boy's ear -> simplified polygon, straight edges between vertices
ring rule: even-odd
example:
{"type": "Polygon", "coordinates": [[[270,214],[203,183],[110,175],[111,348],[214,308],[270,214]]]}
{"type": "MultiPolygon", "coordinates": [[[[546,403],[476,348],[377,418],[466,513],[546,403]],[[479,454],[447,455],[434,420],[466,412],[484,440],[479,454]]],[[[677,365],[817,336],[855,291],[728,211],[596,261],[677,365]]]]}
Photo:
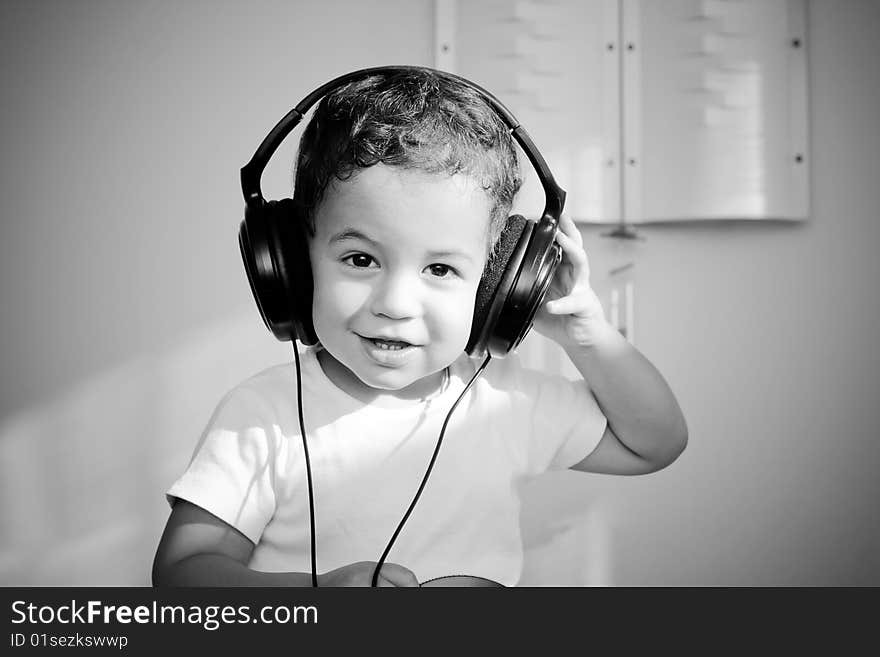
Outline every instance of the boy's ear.
{"type": "Polygon", "coordinates": [[[502,306],[510,287],[508,280],[506,290],[500,289],[510,265],[518,267],[525,245],[521,245],[523,234],[531,224],[521,215],[511,215],[508,219],[494,250],[495,255],[487,261],[477,292],[470,337],[465,351],[472,356],[482,356],[488,348],[502,306]]]}
{"type": "Polygon", "coordinates": [[[277,201],[264,202],[255,207],[248,205],[239,232],[239,245],[252,292],[265,324],[278,340],[285,341],[298,339],[304,344],[313,346],[317,341],[312,320],[313,283],[305,230],[291,198],[277,201]]]}

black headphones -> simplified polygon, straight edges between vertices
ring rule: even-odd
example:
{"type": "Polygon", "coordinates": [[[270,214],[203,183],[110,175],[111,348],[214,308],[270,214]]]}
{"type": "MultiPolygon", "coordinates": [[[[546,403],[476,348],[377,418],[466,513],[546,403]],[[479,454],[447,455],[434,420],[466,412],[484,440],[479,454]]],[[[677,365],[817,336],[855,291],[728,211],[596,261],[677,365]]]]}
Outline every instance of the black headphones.
{"type": "Polygon", "coordinates": [[[280,120],[262,142],[252,158],[241,170],[241,181],[245,204],[245,216],[240,225],[239,243],[250,286],[266,326],[281,341],[300,340],[305,346],[318,343],[312,320],[313,283],[304,227],[292,198],[266,201],[261,193],[260,180],[267,163],[280,144],[313,105],[330,92],[346,84],[372,76],[419,70],[458,81],[479,93],[505,123],[535,169],[545,193],[545,206],[540,221],[532,222],[519,215],[509,216],[496,248],[496,255],[486,266],[477,292],[471,332],[466,348],[469,356],[503,357],[518,346],[527,333],[561,259],[561,247],[554,241],[566,193],[555,181],[545,161],[525,130],[497,98],[479,86],[459,76],[423,67],[389,66],[358,70],[336,78],[316,89],[280,120]]]}

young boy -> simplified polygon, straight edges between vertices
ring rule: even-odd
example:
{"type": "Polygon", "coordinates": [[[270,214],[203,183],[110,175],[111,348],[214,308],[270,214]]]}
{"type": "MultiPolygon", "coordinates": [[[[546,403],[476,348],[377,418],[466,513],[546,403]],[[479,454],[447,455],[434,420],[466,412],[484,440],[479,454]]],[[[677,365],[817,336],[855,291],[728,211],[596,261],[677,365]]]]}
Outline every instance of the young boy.
{"type": "MultiPolygon", "coordinates": [[[[301,141],[294,199],[302,211],[314,284],[312,318],[319,343],[302,355],[302,398],[313,481],[318,586],[369,586],[375,567],[421,481],[448,412],[480,364],[465,355],[478,285],[521,183],[517,158],[509,130],[478,93],[454,80],[422,70],[374,76],[333,91],[320,103],[301,141]]],[[[588,261],[574,221],[563,215],[557,239],[564,255],[534,328],[561,345],[584,378],[578,383],[523,368],[515,354],[491,361],[449,418],[442,447],[422,495],[377,576],[381,586],[415,586],[430,579],[462,573],[509,585],[518,583],[523,559],[519,521],[521,487],[527,479],[554,467],[613,474],[642,474],[659,470],[678,458],[688,440],[685,422],[674,396],[657,370],[606,321],[598,299],[590,287],[588,261]]],[[[310,586],[310,513],[293,364],[273,367],[240,384],[221,401],[184,475],[167,491],[173,510],[156,554],[152,576],[156,585],[310,586]]]]}

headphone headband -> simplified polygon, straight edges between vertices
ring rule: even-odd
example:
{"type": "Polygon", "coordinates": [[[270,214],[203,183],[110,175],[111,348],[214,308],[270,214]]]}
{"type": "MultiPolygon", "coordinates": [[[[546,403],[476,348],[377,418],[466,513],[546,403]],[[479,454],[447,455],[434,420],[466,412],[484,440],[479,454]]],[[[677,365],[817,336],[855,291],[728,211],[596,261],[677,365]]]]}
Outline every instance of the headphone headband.
{"type": "Polygon", "coordinates": [[[519,144],[536,171],[545,193],[545,207],[542,216],[556,223],[564,207],[565,191],[557,184],[544,159],[525,130],[507,108],[492,94],[478,85],[460,76],[425,67],[409,66],[383,66],[363,69],[340,76],[322,85],[308,95],[282,118],[262,141],[251,159],[241,170],[242,191],[247,205],[251,207],[260,207],[265,201],[261,189],[261,176],[269,160],[286,137],[313,106],[329,93],[346,84],[376,75],[389,74],[411,71],[423,71],[456,81],[475,91],[492,107],[507,126],[514,140],[519,144]]]}

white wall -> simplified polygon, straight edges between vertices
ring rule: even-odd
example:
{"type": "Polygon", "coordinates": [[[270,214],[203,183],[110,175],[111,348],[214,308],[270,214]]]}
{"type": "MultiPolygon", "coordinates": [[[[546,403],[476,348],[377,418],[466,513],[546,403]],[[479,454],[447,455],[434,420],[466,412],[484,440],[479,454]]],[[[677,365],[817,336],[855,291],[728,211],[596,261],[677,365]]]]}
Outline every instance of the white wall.
{"type": "Polygon", "coordinates": [[[559,478],[572,497],[587,494],[605,521],[597,530],[607,544],[608,579],[622,585],[880,585],[880,476],[880,352],[876,345],[880,323],[880,130],[878,124],[880,101],[880,2],[815,0],[808,5],[812,217],[804,224],[690,224],[642,228],[645,241],[612,244],[597,227],[584,230],[599,288],[610,267],[635,260],[637,344],[668,378],[689,421],[690,445],[670,469],[644,477],[573,481],[569,475],[559,478]]]}
{"type": "MultiPolygon", "coordinates": [[[[218,397],[237,380],[288,355],[259,322],[239,260],[235,233],[242,215],[237,173],[271,125],[306,92],[336,73],[378,63],[431,64],[431,2],[84,2],[70,3],[5,2],[0,10],[0,68],[4,92],[0,121],[4,157],[0,209],[0,584],[144,584],[167,511],[161,493],[183,466],[218,397]]],[[[880,241],[880,141],[875,118],[880,97],[880,2],[815,0],[809,13],[813,217],[804,224],[646,226],[642,243],[615,243],[594,226],[583,230],[600,290],[609,267],[635,260],[639,347],[658,365],[678,395],[690,423],[691,446],[672,468],[647,477],[619,478],[562,473],[538,481],[526,506],[529,582],[619,584],[880,584],[880,478],[879,352],[873,345],[880,319],[880,262],[874,253],[880,241]]],[[[266,195],[285,194],[287,171],[272,169],[266,195]]]]}

